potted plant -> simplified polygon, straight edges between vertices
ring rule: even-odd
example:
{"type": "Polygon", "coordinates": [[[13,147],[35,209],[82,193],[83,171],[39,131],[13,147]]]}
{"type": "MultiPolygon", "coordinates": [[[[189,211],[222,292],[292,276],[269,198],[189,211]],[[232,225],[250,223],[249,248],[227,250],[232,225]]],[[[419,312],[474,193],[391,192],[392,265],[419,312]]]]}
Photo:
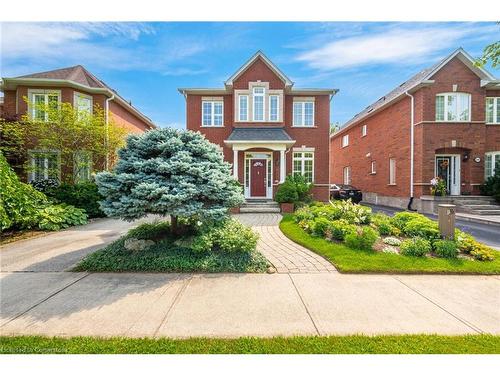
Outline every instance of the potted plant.
{"type": "Polygon", "coordinates": [[[282,213],[292,213],[294,210],[294,204],[299,198],[295,184],[291,176],[287,176],[286,181],[279,186],[275,196],[275,200],[280,204],[282,213]]]}
{"type": "Polygon", "coordinates": [[[430,181],[431,185],[430,191],[433,196],[445,196],[447,192],[446,184],[444,180],[438,176],[437,176],[430,181]]]}

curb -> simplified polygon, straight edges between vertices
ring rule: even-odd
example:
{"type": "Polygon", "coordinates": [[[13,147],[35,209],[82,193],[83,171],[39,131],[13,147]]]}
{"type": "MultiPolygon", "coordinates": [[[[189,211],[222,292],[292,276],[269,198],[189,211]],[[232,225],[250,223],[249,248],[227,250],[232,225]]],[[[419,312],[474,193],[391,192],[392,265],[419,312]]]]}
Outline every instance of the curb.
{"type": "Polygon", "coordinates": [[[474,218],[475,217],[461,216],[460,214],[456,214],[456,219],[459,220],[467,221],[472,222],[483,224],[496,226],[500,226],[500,222],[490,220],[486,219],[474,218]]]}

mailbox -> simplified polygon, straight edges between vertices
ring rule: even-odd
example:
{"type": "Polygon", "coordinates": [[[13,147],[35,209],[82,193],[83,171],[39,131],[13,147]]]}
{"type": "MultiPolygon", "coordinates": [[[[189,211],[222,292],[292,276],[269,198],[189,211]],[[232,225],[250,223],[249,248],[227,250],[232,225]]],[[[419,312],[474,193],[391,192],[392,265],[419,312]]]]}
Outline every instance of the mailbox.
{"type": "Polygon", "coordinates": [[[439,227],[441,238],[446,239],[453,240],[455,236],[455,218],[456,206],[451,204],[439,204],[438,207],[438,217],[439,227]]]}

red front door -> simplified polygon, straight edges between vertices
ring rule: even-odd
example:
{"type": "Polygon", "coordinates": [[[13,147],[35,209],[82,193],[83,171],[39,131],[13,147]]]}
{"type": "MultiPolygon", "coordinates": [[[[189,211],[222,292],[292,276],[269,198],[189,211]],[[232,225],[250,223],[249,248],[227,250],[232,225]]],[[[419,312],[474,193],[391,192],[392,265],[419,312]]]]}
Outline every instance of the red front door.
{"type": "Polygon", "coordinates": [[[250,178],[251,183],[250,190],[250,197],[266,197],[266,178],[267,164],[267,160],[263,159],[251,159],[250,178]]]}

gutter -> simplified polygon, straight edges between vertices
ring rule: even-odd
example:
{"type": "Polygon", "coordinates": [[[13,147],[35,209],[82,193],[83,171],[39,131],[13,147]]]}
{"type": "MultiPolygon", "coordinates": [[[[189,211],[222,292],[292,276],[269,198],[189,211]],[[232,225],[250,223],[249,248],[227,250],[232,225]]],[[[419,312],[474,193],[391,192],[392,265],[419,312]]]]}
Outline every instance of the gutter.
{"type": "Polygon", "coordinates": [[[113,100],[114,100],[115,96],[113,93],[112,96],[108,98],[106,98],[105,103],[105,138],[106,156],[105,165],[106,171],[109,171],[109,102],[113,100]]]}
{"type": "Polygon", "coordinates": [[[412,208],[412,204],[414,199],[414,96],[410,94],[407,90],[405,93],[411,100],[411,107],[410,114],[411,112],[410,127],[410,196],[408,205],[407,209],[411,211],[416,211],[416,209],[412,208]]]}

